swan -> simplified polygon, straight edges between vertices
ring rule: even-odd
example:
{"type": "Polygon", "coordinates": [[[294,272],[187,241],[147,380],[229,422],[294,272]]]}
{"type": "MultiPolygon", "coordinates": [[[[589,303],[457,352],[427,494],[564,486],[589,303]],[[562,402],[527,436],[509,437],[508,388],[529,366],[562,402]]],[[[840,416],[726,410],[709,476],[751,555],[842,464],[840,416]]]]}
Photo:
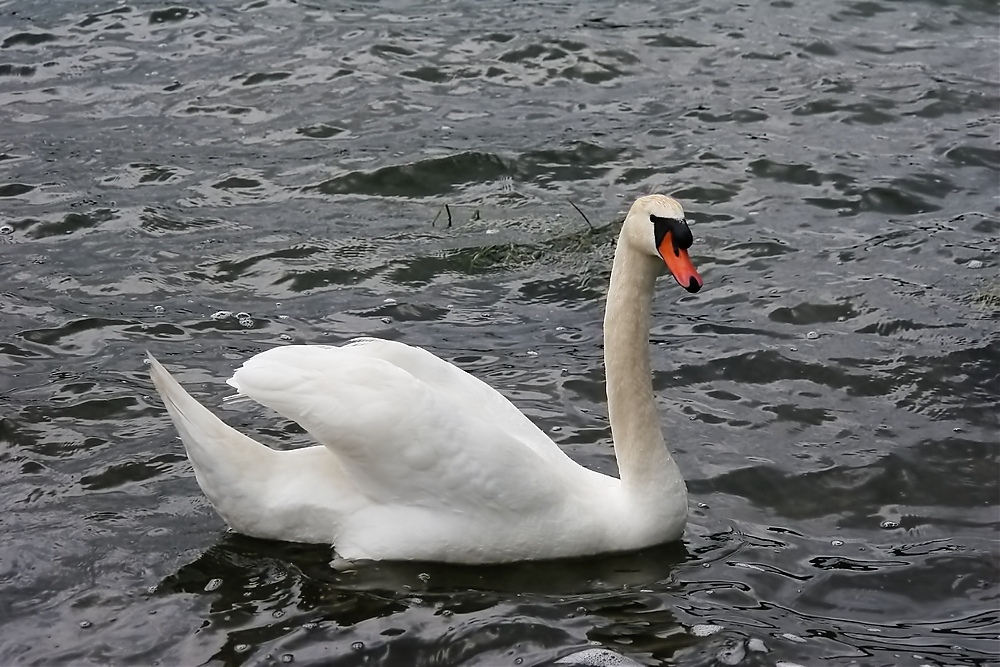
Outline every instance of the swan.
{"type": "Polygon", "coordinates": [[[291,345],[268,350],[247,360],[227,383],[243,395],[300,424],[320,444],[289,451],[275,451],[228,426],[186,392],[160,363],[149,356],[151,378],[182,440],[200,488],[232,530],[258,538],[333,545],[337,559],[348,563],[367,560],[410,560],[478,564],[567,557],[633,550],[681,538],[688,512],[686,485],[662,437],[653,395],[648,338],[654,281],[664,265],[685,290],[696,293],[704,284],[686,252],[693,240],[681,204],[662,194],[637,198],[624,220],[614,256],[604,322],[608,409],[620,479],[579,466],[499,392],[466,372],[423,349],[388,340],[360,337],[341,346],[291,345]]]}

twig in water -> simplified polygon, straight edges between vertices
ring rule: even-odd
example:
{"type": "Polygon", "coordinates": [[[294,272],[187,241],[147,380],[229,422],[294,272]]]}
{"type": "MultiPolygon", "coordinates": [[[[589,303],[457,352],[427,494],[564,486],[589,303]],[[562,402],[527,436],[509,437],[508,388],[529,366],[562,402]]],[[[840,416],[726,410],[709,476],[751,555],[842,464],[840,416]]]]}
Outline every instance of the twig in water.
{"type": "Polygon", "coordinates": [[[440,208],[431,223],[431,226],[434,227],[436,222],[440,218],[442,211],[446,212],[447,216],[448,223],[445,228],[452,228],[452,216],[449,205],[446,202],[441,209],[440,208]]]}
{"type": "Polygon", "coordinates": [[[592,232],[596,231],[593,225],[589,219],[584,213],[572,200],[567,200],[570,204],[583,218],[588,225],[591,231],[592,232]]]}

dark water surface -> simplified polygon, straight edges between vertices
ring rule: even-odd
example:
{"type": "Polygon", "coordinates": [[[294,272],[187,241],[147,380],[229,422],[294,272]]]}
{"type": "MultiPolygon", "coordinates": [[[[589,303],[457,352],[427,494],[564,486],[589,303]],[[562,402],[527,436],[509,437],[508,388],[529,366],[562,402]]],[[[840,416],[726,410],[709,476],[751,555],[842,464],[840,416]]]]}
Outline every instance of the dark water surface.
{"type": "Polygon", "coordinates": [[[604,647],[646,665],[1000,665],[1000,287],[998,5],[996,1],[550,2],[89,2],[0,1],[0,665],[94,664],[546,665],[586,647],[604,647]],[[664,427],[691,489],[692,517],[683,544],[611,557],[487,568],[382,564],[337,574],[330,549],[263,542],[229,534],[201,492],[143,365],[143,350],[152,350],[197,396],[241,429],[279,447],[306,442],[299,429],[258,408],[222,404],[226,379],[244,358],[283,342],[326,343],[369,333],[427,347],[503,390],[582,464],[615,472],[604,403],[600,323],[615,227],[633,197],[653,191],[675,194],[689,210],[706,290],[690,296],[664,278],[654,308],[655,381],[664,427]]]}

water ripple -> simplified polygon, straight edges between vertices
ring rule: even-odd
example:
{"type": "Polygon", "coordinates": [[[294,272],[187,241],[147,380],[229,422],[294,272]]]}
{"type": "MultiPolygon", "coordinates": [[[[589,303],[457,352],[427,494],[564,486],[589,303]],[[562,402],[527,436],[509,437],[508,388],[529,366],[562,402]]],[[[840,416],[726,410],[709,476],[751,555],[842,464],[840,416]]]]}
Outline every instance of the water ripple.
{"type": "Polygon", "coordinates": [[[9,130],[0,151],[0,367],[0,472],[6,541],[0,552],[4,663],[451,664],[564,664],[596,650],[642,664],[986,664],[995,654],[997,448],[998,278],[996,2],[775,2],[767,6],[686,0],[669,4],[388,3],[331,7],[262,0],[217,3],[107,2],[88,7],[11,0],[0,33],[0,98],[9,130]],[[707,288],[691,296],[662,279],[653,306],[653,380],[668,439],[691,490],[690,523],[683,543],[634,554],[497,568],[382,563],[347,573],[330,569],[331,549],[262,542],[228,534],[205,500],[145,374],[144,349],[155,351],[197,396],[239,429],[284,449],[309,442],[302,429],[259,408],[223,401],[225,377],[247,356],[282,343],[339,343],[358,335],[378,335],[427,347],[504,391],[572,456],[598,471],[615,473],[604,395],[600,322],[614,240],[628,200],[653,190],[682,198],[697,242],[691,249],[707,288]]]}

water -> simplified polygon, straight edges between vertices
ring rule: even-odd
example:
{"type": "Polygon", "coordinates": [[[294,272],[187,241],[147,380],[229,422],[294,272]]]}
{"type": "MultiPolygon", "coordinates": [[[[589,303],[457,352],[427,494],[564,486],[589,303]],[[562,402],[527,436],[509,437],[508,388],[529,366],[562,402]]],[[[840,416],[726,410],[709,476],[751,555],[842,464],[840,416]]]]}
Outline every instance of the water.
{"type": "Polygon", "coordinates": [[[0,480],[0,664],[226,664],[547,665],[586,648],[604,648],[644,665],[1000,665],[998,530],[1000,415],[997,3],[861,2],[478,3],[117,2],[24,2],[0,2],[0,480]],[[329,568],[330,548],[268,543],[228,533],[201,493],[141,361],[148,348],[229,423],[280,448],[306,442],[300,429],[246,403],[223,404],[224,380],[248,355],[284,342],[330,343],[369,333],[425,346],[501,389],[576,459],[603,472],[615,472],[603,399],[600,321],[616,221],[636,195],[652,191],[676,194],[689,210],[706,290],[691,296],[663,279],[654,308],[654,373],[663,424],[691,490],[691,521],[683,542],[635,554],[486,568],[383,563],[342,574],[329,568]]]}

